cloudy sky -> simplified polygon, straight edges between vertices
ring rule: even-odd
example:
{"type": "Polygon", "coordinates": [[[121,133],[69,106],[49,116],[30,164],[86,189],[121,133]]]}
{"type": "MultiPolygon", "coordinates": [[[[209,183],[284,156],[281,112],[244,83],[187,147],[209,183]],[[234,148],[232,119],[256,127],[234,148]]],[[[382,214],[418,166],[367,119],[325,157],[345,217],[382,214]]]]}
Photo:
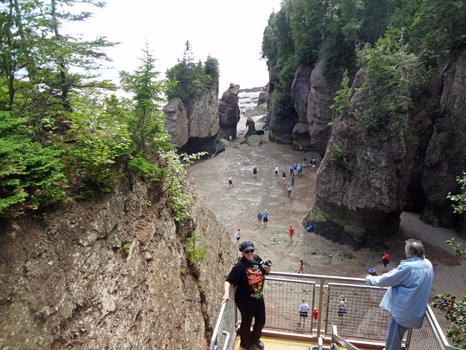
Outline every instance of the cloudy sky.
{"type": "Polygon", "coordinates": [[[265,60],[260,60],[262,35],[270,13],[279,9],[281,0],[237,0],[233,1],[213,0],[107,0],[107,7],[103,10],[91,8],[95,18],[71,27],[67,31],[84,34],[88,38],[93,38],[98,35],[106,36],[110,41],[120,41],[120,45],[108,51],[113,60],[113,70],[105,72],[103,77],[112,79],[118,82],[118,70],[133,71],[139,63],[138,59],[143,55],[141,50],[146,39],[156,60],[156,69],[162,73],[177,63],[177,59],[182,57],[186,40],[190,41],[196,61],[200,59],[204,62],[209,53],[220,61],[220,96],[228,87],[230,83],[240,84],[241,88],[264,86],[269,79],[265,60]]]}

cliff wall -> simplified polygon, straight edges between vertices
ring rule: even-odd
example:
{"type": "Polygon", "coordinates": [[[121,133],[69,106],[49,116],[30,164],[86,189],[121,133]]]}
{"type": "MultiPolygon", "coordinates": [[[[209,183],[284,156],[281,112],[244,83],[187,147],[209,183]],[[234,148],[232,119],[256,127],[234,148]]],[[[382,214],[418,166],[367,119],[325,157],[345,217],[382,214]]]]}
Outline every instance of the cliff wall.
{"type": "Polygon", "coordinates": [[[224,278],[234,262],[236,248],[212,213],[197,199],[191,179],[185,172],[182,181],[185,190],[193,197],[189,209],[190,217],[181,225],[174,221],[166,188],[167,184],[150,187],[137,175],[124,176],[113,192],[99,199],[67,203],[37,218],[27,217],[0,223],[0,243],[2,247],[0,258],[0,349],[207,349],[208,335],[215,324],[219,309],[224,278]],[[190,263],[186,257],[186,239],[194,232],[200,237],[202,245],[208,244],[210,257],[199,264],[190,263]]]}

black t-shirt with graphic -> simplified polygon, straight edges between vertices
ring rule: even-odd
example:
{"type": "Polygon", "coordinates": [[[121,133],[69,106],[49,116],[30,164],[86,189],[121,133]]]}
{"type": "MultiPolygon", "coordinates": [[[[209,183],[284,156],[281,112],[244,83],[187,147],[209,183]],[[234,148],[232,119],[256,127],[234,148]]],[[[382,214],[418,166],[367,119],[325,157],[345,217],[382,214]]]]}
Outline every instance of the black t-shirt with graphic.
{"type": "Polygon", "coordinates": [[[237,286],[235,297],[235,302],[241,304],[254,303],[263,297],[263,287],[265,276],[264,271],[260,268],[259,263],[262,259],[255,254],[252,262],[248,261],[244,256],[235,265],[226,279],[230,284],[237,286]]]}

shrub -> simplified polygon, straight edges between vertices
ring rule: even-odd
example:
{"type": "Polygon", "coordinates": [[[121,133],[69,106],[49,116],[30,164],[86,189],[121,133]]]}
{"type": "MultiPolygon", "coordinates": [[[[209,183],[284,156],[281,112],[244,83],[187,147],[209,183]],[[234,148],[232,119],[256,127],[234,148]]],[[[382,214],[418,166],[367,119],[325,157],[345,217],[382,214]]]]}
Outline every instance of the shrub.
{"type": "Polygon", "coordinates": [[[53,148],[45,148],[36,142],[32,142],[28,136],[20,133],[24,128],[24,119],[10,117],[10,112],[0,111],[0,215],[20,215],[27,209],[34,209],[65,199],[66,195],[62,190],[66,183],[66,178],[63,172],[63,165],[60,158],[61,150],[53,148]]]}

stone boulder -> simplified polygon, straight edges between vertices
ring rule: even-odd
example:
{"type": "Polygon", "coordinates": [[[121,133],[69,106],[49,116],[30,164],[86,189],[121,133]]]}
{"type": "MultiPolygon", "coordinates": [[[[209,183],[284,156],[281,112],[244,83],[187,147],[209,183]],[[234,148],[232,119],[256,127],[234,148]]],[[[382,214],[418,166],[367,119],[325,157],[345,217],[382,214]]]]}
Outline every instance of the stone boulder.
{"type": "Polygon", "coordinates": [[[332,135],[328,143],[327,151],[317,173],[316,182],[316,203],[302,223],[306,227],[313,224],[315,233],[343,243],[348,243],[357,248],[364,246],[381,247],[385,238],[396,233],[399,225],[399,218],[404,202],[412,166],[412,152],[407,152],[410,147],[404,134],[391,132],[369,133],[363,124],[361,111],[368,109],[370,100],[367,90],[361,88],[364,82],[365,69],[361,69],[357,74],[351,90],[349,113],[339,116],[334,125],[332,135]]]}
{"type": "Polygon", "coordinates": [[[307,112],[307,117],[309,125],[312,147],[316,150],[323,156],[327,148],[327,144],[332,133],[332,126],[328,124],[335,118],[332,108],[330,108],[337,91],[341,89],[342,76],[335,76],[329,77],[325,75],[327,61],[325,55],[317,63],[310,76],[310,91],[308,95],[307,112]]]}
{"type": "Polygon", "coordinates": [[[262,137],[258,135],[250,135],[252,136],[248,137],[246,142],[248,146],[253,147],[259,147],[263,142],[262,137]]]}
{"type": "Polygon", "coordinates": [[[171,138],[170,142],[178,148],[183,147],[188,141],[188,122],[187,113],[183,103],[180,99],[174,99],[167,104],[163,109],[163,111],[166,117],[165,124],[165,128],[166,132],[170,134],[171,138]]]}
{"type": "Polygon", "coordinates": [[[240,118],[240,112],[238,104],[238,95],[240,86],[236,84],[230,84],[229,89],[224,92],[221,99],[219,103],[218,113],[220,125],[220,137],[228,139],[230,135],[235,139],[237,135],[237,125],[240,118]]]}

